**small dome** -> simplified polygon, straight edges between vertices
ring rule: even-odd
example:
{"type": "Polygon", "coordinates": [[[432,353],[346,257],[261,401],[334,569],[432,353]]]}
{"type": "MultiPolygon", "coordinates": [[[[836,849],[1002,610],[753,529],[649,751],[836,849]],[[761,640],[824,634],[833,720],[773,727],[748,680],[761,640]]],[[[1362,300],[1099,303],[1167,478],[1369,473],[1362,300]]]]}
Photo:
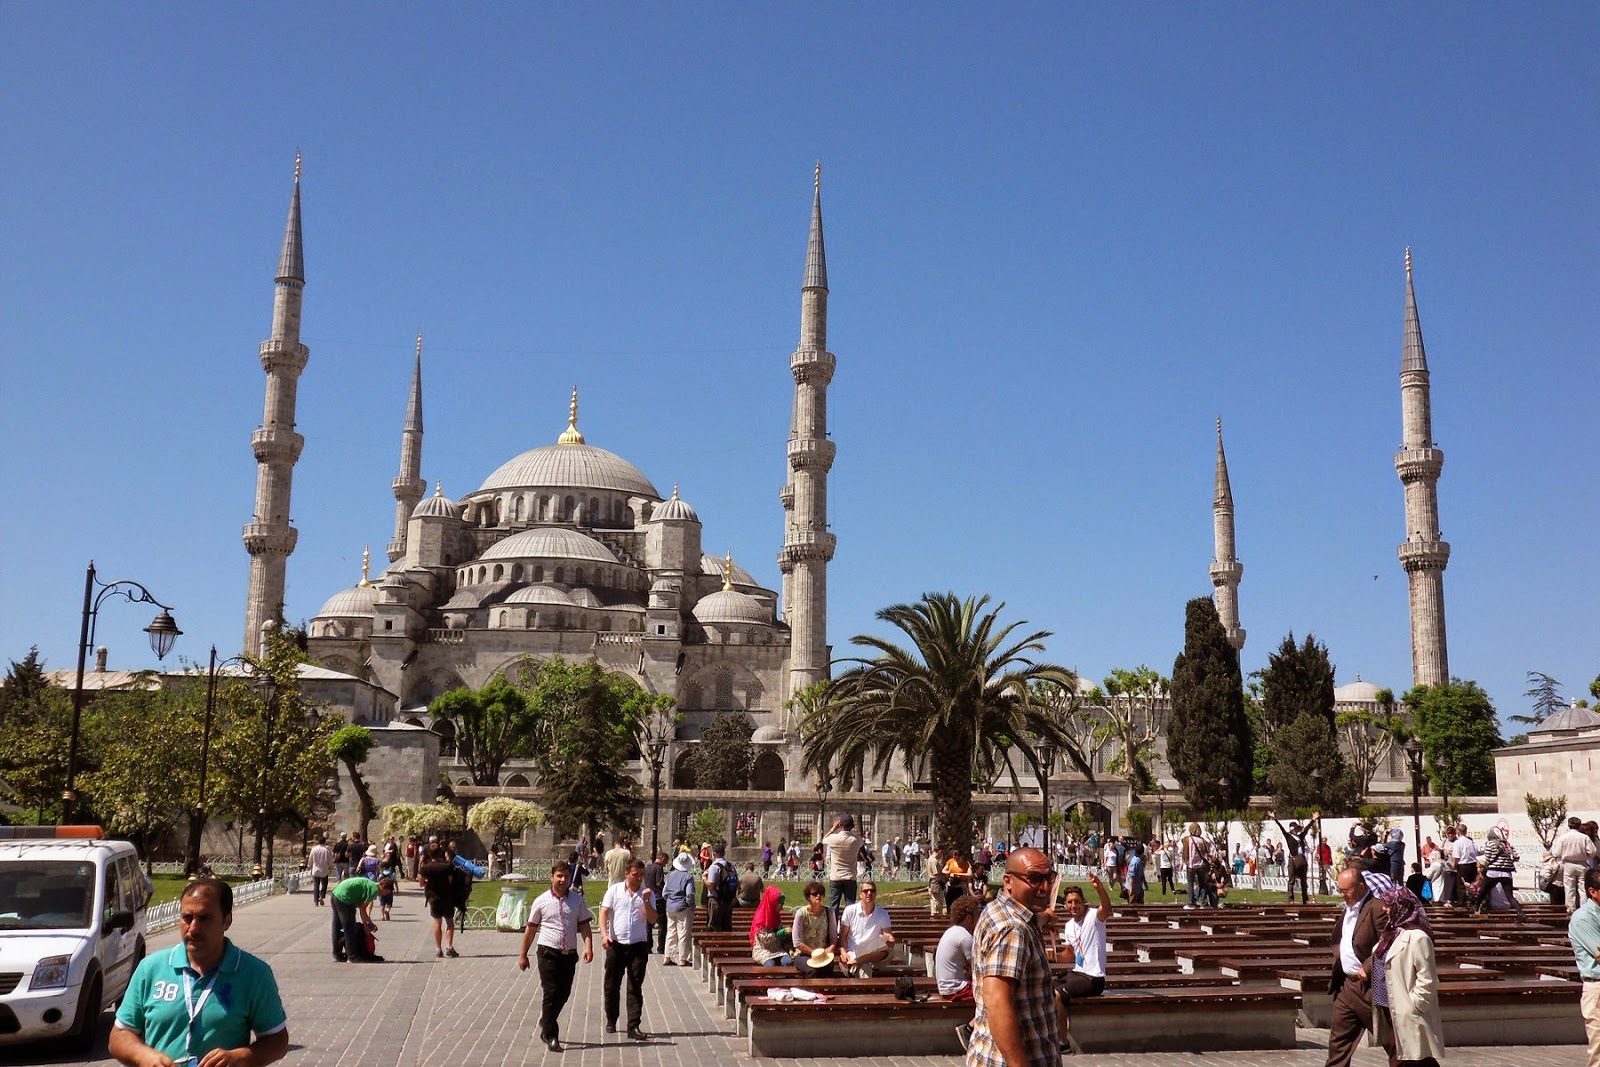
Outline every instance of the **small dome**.
{"type": "Polygon", "coordinates": [[[442,607],[444,610],[470,608],[476,608],[480,606],[487,590],[486,586],[470,586],[459,589],[442,607]]]}
{"type": "Polygon", "coordinates": [[[527,586],[517,590],[505,598],[504,604],[545,604],[565,607],[573,605],[573,600],[567,593],[550,585],[538,584],[527,586]]]}
{"type": "Polygon", "coordinates": [[[1363,680],[1358,676],[1355,681],[1335,688],[1334,697],[1336,704],[1376,703],[1380,688],[1372,683],[1363,680]]]}
{"type": "Polygon", "coordinates": [[[434,495],[421,501],[412,512],[412,517],[431,517],[456,519],[460,517],[460,511],[454,504],[442,495],[442,483],[436,483],[436,491],[434,495]]]}
{"type": "Polygon", "coordinates": [[[655,508],[652,513],[650,521],[688,521],[699,522],[698,516],[693,507],[679,497],[678,487],[674,485],[672,497],[655,508]]]}
{"type": "MultiPolygon", "coordinates": [[[[704,554],[701,561],[702,573],[707,576],[724,579],[727,574],[727,561],[714,555],[704,554]]],[[[756,580],[744,569],[736,564],[732,564],[732,581],[736,584],[741,585],[758,586],[756,580]]]]}
{"type": "Polygon", "coordinates": [[[756,729],[751,738],[752,743],[759,744],[784,743],[786,738],[782,730],[775,725],[767,724],[756,729]]]}
{"type": "Polygon", "coordinates": [[[1586,729],[1600,725],[1600,715],[1593,710],[1572,705],[1549,716],[1530,733],[1586,729]]]}
{"type": "Polygon", "coordinates": [[[604,544],[574,530],[560,527],[549,527],[523,531],[504,538],[488,548],[481,556],[480,560],[536,558],[554,558],[617,564],[617,558],[604,544]]]}
{"type": "Polygon", "coordinates": [[[356,586],[337,593],[326,602],[316,614],[317,618],[371,618],[377,596],[377,587],[364,582],[356,586]]]}
{"type": "Polygon", "coordinates": [[[724,624],[771,625],[772,619],[766,607],[756,598],[732,589],[723,589],[708,595],[700,600],[693,609],[693,615],[701,624],[724,624]]]}

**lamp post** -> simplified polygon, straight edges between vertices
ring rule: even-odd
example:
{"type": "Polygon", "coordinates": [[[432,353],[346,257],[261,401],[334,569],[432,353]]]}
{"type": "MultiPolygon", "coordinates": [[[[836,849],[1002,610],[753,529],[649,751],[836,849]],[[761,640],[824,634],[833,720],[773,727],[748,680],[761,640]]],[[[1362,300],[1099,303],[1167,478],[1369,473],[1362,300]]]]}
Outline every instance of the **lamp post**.
{"type": "Polygon", "coordinates": [[[191,814],[185,860],[185,866],[188,870],[199,862],[203,829],[207,816],[206,798],[210,740],[213,727],[218,671],[231,664],[248,664],[243,656],[232,656],[219,661],[215,644],[210,649],[207,677],[207,686],[202,736],[202,749],[198,780],[198,792],[196,806],[191,814]]]}
{"type": "MultiPolygon", "coordinates": [[[[1326,876],[1326,868],[1321,859],[1321,847],[1323,843],[1323,833],[1320,818],[1317,822],[1318,845],[1317,858],[1317,866],[1319,885],[1319,894],[1325,896],[1329,894],[1326,876]]],[[[1315,768],[1309,773],[1312,781],[1314,796],[1317,802],[1317,809],[1321,808],[1322,795],[1320,791],[1323,772],[1320,768],[1315,768]]]]}
{"type": "Polygon", "coordinates": [[[163,659],[182,632],[176,625],[170,607],[161,603],[140,583],[129,580],[119,580],[108,583],[97,581],[95,564],[90,560],[86,572],[79,646],[73,699],[66,782],[62,797],[61,826],[70,823],[75,812],[77,799],[75,784],[81,715],[84,702],[84,679],[87,653],[93,643],[100,606],[106,598],[115,595],[134,603],[149,603],[161,609],[144,631],[149,635],[151,647],[159,660],[163,659]]]}
{"type": "MultiPolygon", "coordinates": [[[[265,826],[267,818],[267,773],[273,763],[277,713],[278,713],[277,686],[269,673],[263,671],[258,681],[263,703],[263,761],[258,777],[258,807],[254,849],[254,862],[257,867],[262,866],[263,846],[267,841],[265,826]]],[[[269,842],[265,871],[270,877],[272,862],[271,847],[269,842]]]]}
{"type": "Polygon", "coordinates": [[[1050,848],[1050,835],[1049,820],[1050,811],[1049,794],[1049,780],[1054,767],[1057,752],[1054,744],[1047,741],[1040,743],[1037,748],[1039,767],[1039,778],[1041,790],[1042,840],[1044,854],[1054,870],[1054,858],[1050,848]]]}
{"type": "Polygon", "coordinates": [[[1413,845],[1420,863],[1421,857],[1420,804],[1423,770],[1423,747],[1414,736],[1407,739],[1402,746],[1407,760],[1412,779],[1412,800],[1414,832],[1413,845]]]}
{"type": "Polygon", "coordinates": [[[823,828],[826,824],[826,809],[827,797],[831,790],[831,778],[826,770],[817,770],[817,790],[819,797],[819,814],[815,838],[819,843],[825,832],[823,828]]]}
{"type": "Polygon", "coordinates": [[[652,803],[651,856],[653,861],[658,851],[658,836],[661,780],[664,762],[664,755],[668,742],[665,737],[653,737],[648,741],[649,759],[652,778],[652,803]]]}

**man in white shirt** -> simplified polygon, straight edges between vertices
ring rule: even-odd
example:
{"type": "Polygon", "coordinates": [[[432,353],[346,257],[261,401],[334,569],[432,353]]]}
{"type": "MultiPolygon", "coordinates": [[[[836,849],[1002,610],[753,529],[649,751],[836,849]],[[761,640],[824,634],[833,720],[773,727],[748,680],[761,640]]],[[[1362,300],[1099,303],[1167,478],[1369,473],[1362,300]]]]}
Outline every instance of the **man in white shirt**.
{"type": "Polygon", "coordinates": [[[876,907],[876,884],[867,880],[860,885],[860,901],[846,906],[840,921],[840,943],[843,947],[841,960],[846,970],[860,977],[871,977],[873,964],[887,957],[896,939],[890,931],[891,919],[886,909],[876,907]]]}
{"type": "Polygon", "coordinates": [[[855,832],[855,825],[852,815],[843,815],[836,819],[829,832],[821,841],[825,849],[825,874],[829,884],[827,906],[831,910],[836,910],[841,903],[851,904],[857,900],[857,860],[865,838],[855,832]]]}
{"type": "Polygon", "coordinates": [[[1057,984],[1064,1009],[1072,998],[1097,996],[1104,991],[1106,975],[1106,922],[1112,917],[1112,904],[1105,885],[1094,872],[1089,873],[1089,883],[1097,891],[1099,902],[1096,908],[1090,910],[1083,890],[1077,886],[1068,886],[1064,892],[1064,906],[1067,918],[1062,927],[1061,950],[1070,954],[1075,967],[1057,984]]]}
{"type": "Polygon", "coordinates": [[[591,963],[593,958],[591,913],[581,895],[570,892],[570,867],[559,862],[551,871],[551,888],[533,902],[518,959],[518,969],[525,972],[529,966],[529,950],[537,942],[538,967],[543,997],[539,1037],[552,1052],[563,1051],[559,1039],[559,1015],[570,996],[578,958],[577,939],[581,936],[584,942],[583,963],[591,963]]]}
{"type": "Polygon", "coordinates": [[[619,993],[624,972],[628,975],[626,1036],[637,1041],[649,1040],[642,1030],[643,986],[648,960],[651,930],[657,919],[652,892],[643,885],[645,864],[636,858],[627,865],[623,881],[609,887],[600,906],[602,946],[606,953],[603,978],[604,986],[605,1032],[614,1035],[619,1011],[619,993]]]}
{"type": "Polygon", "coordinates": [[[984,905],[980,897],[969,894],[958,899],[951,909],[952,924],[941,936],[936,950],[934,971],[939,995],[946,1001],[971,1003],[974,999],[972,960],[974,941],[973,932],[984,905]]]}
{"type": "Polygon", "coordinates": [[[326,836],[319,836],[317,845],[312,847],[308,855],[308,868],[312,878],[314,906],[325,906],[330,876],[334,867],[333,850],[327,845],[326,836]]]}
{"type": "Polygon", "coordinates": [[[1556,837],[1551,847],[1552,858],[1559,863],[1564,893],[1565,908],[1570,916],[1585,900],[1584,872],[1593,865],[1596,858],[1595,844],[1581,831],[1582,821],[1574,815],[1568,819],[1568,829],[1556,837]]]}

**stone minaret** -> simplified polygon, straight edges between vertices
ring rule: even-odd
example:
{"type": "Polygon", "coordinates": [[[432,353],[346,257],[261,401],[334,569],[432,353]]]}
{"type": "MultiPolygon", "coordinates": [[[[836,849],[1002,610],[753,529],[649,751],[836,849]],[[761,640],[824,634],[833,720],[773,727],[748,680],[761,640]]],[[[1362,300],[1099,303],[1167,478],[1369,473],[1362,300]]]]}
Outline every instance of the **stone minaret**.
{"type": "Polygon", "coordinates": [[[1400,376],[1403,431],[1402,445],[1395,458],[1395,467],[1404,487],[1406,539],[1398,548],[1399,559],[1408,576],[1414,685],[1435,685],[1449,682],[1446,639],[1443,574],[1449,560],[1450,546],[1441,539],[1438,516],[1437,483],[1445,458],[1432,439],[1429,375],[1413,287],[1410,248],[1405,249],[1406,285],[1404,343],[1400,376]]]}
{"type": "Polygon", "coordinates": [[[1208,571],[1215,588],[1214,602],[1229,642],[1237,651],[1241,650],[1246,638],[1246,632],[1240,625],[1238,606],[1238,589],[1244,566],[1236,559],[1234,508],[1223,442],[1220,416],[1217,421],[1217,444],[1214,505],[1214,558],[1208,571]]]}
{"type": "Polygon", "coordinates": [[[827,527],[827,477],[837,450],[827,435],[826,391],[835,371],[835,356],[826,349],[827,302],[828,296],[820,197],[820,163],[815,174],[813,206],[802,287],[802,315],[799,344],[791,356],[791,370],[796,383],[787,451],[790,478],[781,493],[787,527],[780,559],[786,620],[791,628],[790,693],[828,677],[830,657],[826,634],[827,609],[826,584],[827,565],[835,553],[836,538],[827,527]]]}
{"type": "Polygon", "coordinates": [[[301,163],[297,153],[294,185],[275,282],[275,294],[271,336],[260,345],[259,355],[267,377],[263,422],[250,438],[258,469],[253,520],[243,528],[243,540],[251,559],[243,647],[248,654],[261,654],[263,624],[277,621],[283,612],[286,562],[296,545],[297,531],[289,524],[293,469],[302,451],[305,438],[294,430],[298,378],[308,361],[309,350],[300,340],[302,298],[305,281],[301,223],[300,179],[301,163]]]}
{"type": "Polygon", "coordinates": [[[425,482],[420,476],[423,430],[421,380],[422,333],[418,331],[415,360],[402,439],[399,472],[391,484],[397,504],[393,540],[387,545],[387,554],[391,563],[405,556],[407,531],[411,515],[425,492],[425,482]]]}

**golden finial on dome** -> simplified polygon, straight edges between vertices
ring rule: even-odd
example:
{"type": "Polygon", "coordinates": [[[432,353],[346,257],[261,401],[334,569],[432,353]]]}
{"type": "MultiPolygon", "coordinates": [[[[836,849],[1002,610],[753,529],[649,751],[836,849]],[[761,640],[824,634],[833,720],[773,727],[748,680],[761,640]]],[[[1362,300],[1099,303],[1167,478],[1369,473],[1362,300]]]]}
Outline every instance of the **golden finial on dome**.
{"type": "Polygon", "coordinates": [[[733,563],[730,549],[725,556],[724,582],[723,591],[733,591],[734,589],[732,578],[733,574],[733,563]]]}
{"type": "Polygon", "coordinates": [[[442,497],[442,481],[436,481],[436,490],[434,495],[437,497],[442,497]]]}
{"type": "Polygon", "coordinates": [[[565,445],[580,445],[585,443],[585,438],[577,428],[578,404],[578,387],[574,386],[571,399],[569,413],[569,427],[558,437],[558,444],[565,445]]]}
{"type": "Polygon", "coordinates": [[[358,587],[369,587],[371,584],[369,579],[370,567],[370,546],[364,546],[362,561],[362,577],[358,587]]]}
{"type": "Polygon", "coordinates": [[[671,499],[675,501],[679,500],[679,488],[678,483],[674,483],[672,495],[671,499]]]}

